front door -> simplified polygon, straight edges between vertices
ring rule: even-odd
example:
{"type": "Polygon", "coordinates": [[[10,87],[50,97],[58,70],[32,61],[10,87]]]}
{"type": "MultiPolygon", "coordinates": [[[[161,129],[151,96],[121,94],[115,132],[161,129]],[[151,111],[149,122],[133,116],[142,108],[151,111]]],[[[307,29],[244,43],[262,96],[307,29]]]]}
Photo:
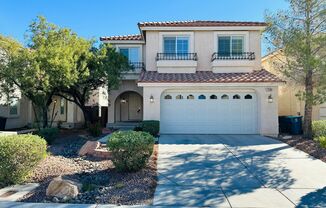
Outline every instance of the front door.
{"type": "Polygon", "coordinates": [[[142,97],[138,94],[134,92],[127,92],[129,93],[125,93],[120,96],[120,121],[141,121],[142,119],[143,112],[142,107],[142,97]]]}
{"type": "Polygon", "coordinates": [[[142,120],[142,99],[139,95],[135,93],[131,93],[130,95],[129,93],[129,120],[133,121],[137,121],[142,120]]]}

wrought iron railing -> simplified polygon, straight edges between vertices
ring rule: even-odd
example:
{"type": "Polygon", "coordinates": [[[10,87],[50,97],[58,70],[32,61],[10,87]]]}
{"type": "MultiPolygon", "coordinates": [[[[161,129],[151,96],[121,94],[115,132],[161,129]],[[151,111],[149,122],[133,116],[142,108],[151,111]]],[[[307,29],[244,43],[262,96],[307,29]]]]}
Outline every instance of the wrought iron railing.
{"type": "Polygon", "coordinates": [[[197,61],[197,53],[157,53],[156,59],[157,61],[160,60],[193,60],[197,61]]]}
{"type": "Polygon", "coordinates": [[[144,62],[129,62],[130,65],[132,70],[135,71],[140,71],[144,69],[145,69],[145,65],[144,62]]]}
{"type": "Polygon", "coordinates": [[[213,53],[211,61],[218,60],[254,60],[255,58],[255,54],[254,52],[250,52],[234,53],[222,53],[216,52],[214,53],[213,53]]]}

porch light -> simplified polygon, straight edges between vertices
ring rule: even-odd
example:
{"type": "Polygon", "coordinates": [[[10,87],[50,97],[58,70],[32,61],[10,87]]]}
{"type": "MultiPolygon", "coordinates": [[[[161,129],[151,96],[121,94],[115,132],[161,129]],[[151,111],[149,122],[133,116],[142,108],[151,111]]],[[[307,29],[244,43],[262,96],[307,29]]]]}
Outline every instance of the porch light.
{"type": "Polygon", "coordinates": [[[273,98],[271,94],[268,96],[268,103],[273,103],[273,98]]]}
{"type": "Polygon", "coordinates": [[[122,98],[120,102],[122,103],[126,103],[128,101],[126,99],[122,98]]]}
{"type": "Polygon", "coordinates": [[[154,103],[154,98],[151,94],[150,99],[150,103],[154,103]]]}

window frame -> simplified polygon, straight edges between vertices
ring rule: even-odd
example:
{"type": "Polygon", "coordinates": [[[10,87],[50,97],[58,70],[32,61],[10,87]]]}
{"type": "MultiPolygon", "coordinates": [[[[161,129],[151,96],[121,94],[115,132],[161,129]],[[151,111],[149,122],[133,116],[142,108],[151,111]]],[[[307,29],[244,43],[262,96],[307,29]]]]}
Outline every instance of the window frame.
{"type": "Polygon", "coordinates": [[[178,55],[181,54],[190,53],[190,37],[188,36],[180,35],[176,35],[172,36],[168,35],[167,36],[163,36],[163,53],[174,53],[178,55]],[[175,44],[174,43],[175,49],[174,47],[174,52],[166,52],[165,49],[166,49],[165,42],[165,38],[174,38],[175,44]],[[184,39],[182,38],[187,39],[187,44],[188,42],[187,48],[187,52],[180,52],[179,54],[178,49],[179,45],[178,43],[178,39],[184,39]]]}
{"type": "Polygon", "coordinates": [[[188,42],[188,53],[194,53],[194,32],[159,32],[159,53],[164,53],[164,37],[173,37],[178,36],[189,37],[188,42]]]}
{"type": "Polygon", "coordinates": [[[66,112],[67,106],[66,108],[67,104],[67,100],[63,98],[60,98],[60,102],[59,109],[60,115],[65,115],[66,113],[66,112]],[[61,111],[63,110],[63,112],[61,111]],[[63,109],[62,108],[63,106],[63,109]]]}
{"type": "MultiPolygon", "coordinates": [[[[218,53],[218,38],[221,36],[242,36],[243,38],[243,52],[248,52],[250,51],[249,42],[249,31],[220,31],[218,32],[214,32],[214,52],[218,53]]],[[[230,54],[232,58],[232,50],[230,50],[230,54]]],[[[232,48],[232,44],[230,44],[230,48],[232,48]]],[[[232,42],[232,40],[229,41],[232,42]]]]}
{"type": "Polygon", "coordinates": [[[13,97],[9,99],[17,99],[17,104],[15,105],[17,109],[17,113],[16,114],[12,114],[11,111],[12,106],[13,108],[12,104],[12,100],[10,100],[10,103],[8,105],[8,118],[12,118],[19,117],[20,115],[20,107],[21,103],[20,100],[22,100],[18,97],[13,97]]]}
{"type": "Polygon", "coordinates": [[[116,45],[116,51],[120,53],[120,49],[128,49],[128,54],[131,47],[132,48],[137,48],[138,50],[138,60],[136,61],[130,61],[129,57],[128,56],[128,61],[131,62],[142,62],[142,45],[133,45],[127,44],[129,45],[124,45],[120,44],[122,45],[116,45]]]}

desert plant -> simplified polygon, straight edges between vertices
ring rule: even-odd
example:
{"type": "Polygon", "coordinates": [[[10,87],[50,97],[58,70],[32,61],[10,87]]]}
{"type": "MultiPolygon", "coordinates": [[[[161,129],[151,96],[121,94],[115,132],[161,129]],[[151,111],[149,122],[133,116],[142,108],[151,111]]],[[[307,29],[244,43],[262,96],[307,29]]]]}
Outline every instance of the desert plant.
{"type": "Polygon", "coordinates": [[[0,186],[2,186],[24,182],[24,181],[29,174],[41,160],[45,158],[46,154],[46,141],[37,135],[26,134],[24,135],[20,135],[0,136],[0,156],[1,160],[0,165],[0,186]]]}
{"type": "Polygon", "coordinates": [[[42,128],[44,129],[40,129],[37,133],[37,135],[38,135],[46,140],[48,144],[52,144],[53,142],[57,137],[59,133],[59,129],[57,128],[42,128]]]}
{"type": "Polygon", "coordinates": [[[101,135],[102,133],[102,128],[100,123],[98,122],[91,124],[88,125],[88,130],[91,135],[95,137],[97,137],[101,135]]]}
{"type": "Polygon", "coordinates": [[[144,120],[146,121],[142,121],[142,122],[139,126],[137,130],[141,129],[141,131],[147,132],[154,136],[155,138],[159,133],[160,124],[159,121],[153,120],[144,120]]]}
{"type": "Polygon", "coordinates": [[[114,132],[108,141],[108,146],[109,150],[113,152],[112,153],[113,159],[112,160],[115,166],[118,171],[137,171],[143,168],[146,164],[153,151],[154,140],[153,136],[146,132],[124,131],[124,132],[120,131],[118,132],[114,132]]]}
{"type": "Polygon", "coordinates": [[[321,136],[326,136],[326,120],[319,120],[317,121],[313,121],[312,125],[313,135],[314,138],[317,138],[321,136]]]}

